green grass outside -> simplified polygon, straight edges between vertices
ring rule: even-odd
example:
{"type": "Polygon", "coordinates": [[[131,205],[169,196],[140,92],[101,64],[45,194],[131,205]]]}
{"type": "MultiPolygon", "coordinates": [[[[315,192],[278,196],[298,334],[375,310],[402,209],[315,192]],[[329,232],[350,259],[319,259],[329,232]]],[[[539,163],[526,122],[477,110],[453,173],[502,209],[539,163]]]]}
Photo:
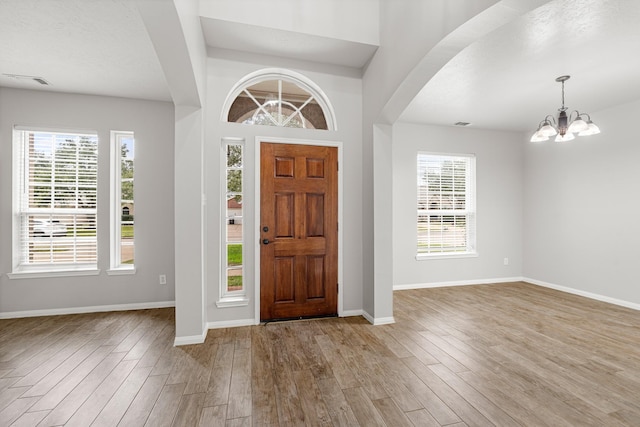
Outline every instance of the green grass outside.
{"type": "MultiPolygon", "coordinates": [[[[121,238],[134,238],[134,225],[121,225],[121,238]]],[[[76,235],[79,236],[89,237],[96,236],[96,229],[80,229],[79,227],[76,231],[76,235]]],[[[69,228],[67,233],[67,237],[73,237],[73,229],[69,228]]]]}
{"type": "Polygon", "coordinates": [[[228,278],[227,276],[227,281],[228,291],[232,291],[241,290],[243,285],[243,277],[241,276],[229,276],[228,278]]]}
{"type": "MultiPolygon", "coordinates": [[[[227,266],[237,266],[242,265],[243,260],[242,257],[242,244],[227,244],[227,266]]],[[[228,291],[235,291],[243,289],[243,276],[227,276],[227,283],[228,291]]]]}
{"type": "Polygon", "coordinates": [[[134,236],[134,226],[132,225],[122,225],[121,228],[121,237],[124,238],[133,238],[134,236]]]}
{"type": "Polygon", "coordinates": [[[242,265],[242,244],[228,244],[227,246],[228,262],[228,266],[242,265]]]}

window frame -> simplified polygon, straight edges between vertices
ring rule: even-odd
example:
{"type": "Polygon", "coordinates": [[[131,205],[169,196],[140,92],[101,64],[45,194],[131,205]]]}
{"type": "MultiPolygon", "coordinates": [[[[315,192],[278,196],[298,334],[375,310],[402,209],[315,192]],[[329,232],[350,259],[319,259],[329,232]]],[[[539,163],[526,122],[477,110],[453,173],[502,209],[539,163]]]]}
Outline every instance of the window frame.
{"type": "MultiPolygon", "coordinates": [[[[134,233],[134,264],[123,264],[121,259],[122,227],[122,162],[121,145],[123,139],[132,139],[134,142],[134,153],[135,151],[135,135],[133,131],[110,131],[110,228],[110,267],[106,273],[110,275],[135,274],[136,270],[135,263],[135,230],[134,233]]],[[[131,181],[135,183],[135,159],[134,162],[134,176],[131,181]]]]}
{"type": "Polygon", "coordinates": [[[223,137],[220,145],[221,197],[221,220],[220,259],[220,279],[219,298],[216,302],[217,307],[235,307],[248,305],[247,290],[247,275],[246,262],[247,242],[244,224],[246,216],[245,195],[246,178],[244,173],[246,162],[246,144],[244,138],[223,137]],[[228,273],[229,268],[228,263],[228,223],[227,200],[230,195],[239,195],[242,199],[243,203],[242,212],[243,220],[241,224],[241,233],[242,257],[243,263],[240,268],[242,272],[242,290],[229,291],[228,286],[228,273]],[[241,145],[242,155],[241,167],[229,167],[228,164],[227,154],[229,145],[241,145]],[[227,173],[231,170],[241,170],[241,191],[228,192],[227,173]]]}
{"type": "MultiPolygon", "coordinates": [[[[12,134],[12,166],[13,170],[12,197],[12,271],[6,275],[11,279],[59,277],[72,276],[98,275],[100,271],[98,268],[99,256],[98,215],[99,161],[99,139],[98,132],[94,130],[49,128],[33,126],[14,126],[12,134]],[[30,158],[25,152],[28,148],[25,141],[29,133],[72,136],[79,137],[90,137],[95,145],[95,181],[89,187],[95,186],[95,207],[91,208],[35,208],[29,207],[23,208],[25,201],[25,194],[30,183],[28,162],[30,158]],[[23,242],[24,232],[22,223],[24,214],[31,215],[43,214],[48,215],[94,215],[95,235],[95,262],[69,262],[34,264],[24,263],[25,254],[23,242]],[[55,212],[59,210],[65,212],[55,212]]],[[[76,234],[68,239],[73,242],[74,249],[78,243],[76,234]]],[[[76,181],[73,185],[78,186],[80,181],[76,181]]],[[[55,238],[51,235],[52,243],[55,238]]]]}
{"type": "Polygon", "coordinates": [[[416,187],[416,205],[417,209],[416,222],[416,260],[477,257],[477,217],[476,194],[476,154],[458,153],[443,153],[418,151],[416,157],[416,172],[417,178],[416,187]],[[465,190],[464,194],[465,204],[464,209],[430,209],[426,199],[426,208],[421,208],[420,204],[425,202],[422,198],[420,189],[421,175],[421,157],[446,160],[463,160],[467,163],[465,175],[465,190]],[[421,223],[419,218],[423,215],[428,216],[465,216],[465,235],[466,251],[457,250],[422,252],[419,249],[421,238],[417,231],[421,223]]]}
{"type": "Polygon", "coordinates": [[[228,93],[222,108],[220,119],[223,122],[234,123],[236,122],[228,122],[229,111],[236,98],[246,89],[258,83],[270,80],[280,80],[295,84],[308,92],[315,100],[323,111],[328,131],[334,131],[338,130],[336,114],[332,105],[327,95],[317,84],[307,77],[302,74],[287,69],[277,68],[267,68],[250,73],[237,82],[228,93]]]}

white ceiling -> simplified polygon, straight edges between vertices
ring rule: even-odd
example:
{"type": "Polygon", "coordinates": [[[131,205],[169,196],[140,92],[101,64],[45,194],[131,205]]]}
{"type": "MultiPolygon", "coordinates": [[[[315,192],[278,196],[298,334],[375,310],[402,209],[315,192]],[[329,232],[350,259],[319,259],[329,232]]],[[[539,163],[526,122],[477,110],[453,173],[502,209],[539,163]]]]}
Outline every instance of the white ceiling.
{"type": "MultiPolygon", "coordinates": [[[[560,104],[560,84],[554,81],[557,76],[568,74],[573,77],[566,83],[566,105],[571,109],[593,112],[640,98],[640,0],[554,0],[499,29],[469,46],[453,59],[430,80],[402,115],[400,120],[421,123],[448,125],[458,121],[472,122],[472,127],[512,130],[532,130],[545,115],[555,113],[560,104]]],[[[170,101],[171,97],[153,46],[133,0],[0,0],[0,74],[6,73],[39,76],[50,82],[51,86],[0,76],[0,86],[170,101]]],[[[364,68],[376,49],[375,45],[204,17],[201,21],[206,42],[211,47],[360,69],[364,68]]]]}
{"type": "Polygon", "coordinates": [[[170,101],[171,97],[161,67],[134,1],[119,0],[1,0],[0,5],[0,86],[77,93],[170,101]],[[43,86],[31,80],[18,80],[7,77],[2,74],[16,74],[43,77],[51,86],[43,86]]]}
{"type": "MultiPolygon", "coordinates": [[[[442,125],[451,125],[457,121],[472,122],[472,127],[511,130],[535,130],[538,123],[548,114],[557,115],[557,110],[561,105],[561,84],[554,81],[560,75],[571,75],[571,79],[565,83],[565,105],[570,109],[590,113],[640,98],[640,0],[555,0],[536,9],[472,44],[455,57],[430,80],[401,116],[402,121],[442,125]]],[[[597,124],[597,114],[592,118],[597,124]]]]}
{"type": "Polygon", "coordinates": [[[211,47],[298,60],[362,69],[377,50],[377,46],[363,43],[279,29],[209,18],[201,17],[201,22],[206,44],[211,47]]]}

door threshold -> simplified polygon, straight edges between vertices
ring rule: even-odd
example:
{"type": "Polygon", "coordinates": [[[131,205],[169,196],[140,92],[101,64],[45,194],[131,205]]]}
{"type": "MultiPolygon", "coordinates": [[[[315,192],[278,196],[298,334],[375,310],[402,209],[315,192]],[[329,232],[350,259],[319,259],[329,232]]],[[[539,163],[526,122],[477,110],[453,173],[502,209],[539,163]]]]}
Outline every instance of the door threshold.
{"type": "Polygon", "coordinates": [[[339,316],[336,314],[329,314],[327,315],[303,316],[287,318],[282,318],[265,320],[260,322],[260,324],[265,325],[272,323],[280,323],[287,322],[302,321],[322,319],[329,318],[336,318],[339,316]]]}

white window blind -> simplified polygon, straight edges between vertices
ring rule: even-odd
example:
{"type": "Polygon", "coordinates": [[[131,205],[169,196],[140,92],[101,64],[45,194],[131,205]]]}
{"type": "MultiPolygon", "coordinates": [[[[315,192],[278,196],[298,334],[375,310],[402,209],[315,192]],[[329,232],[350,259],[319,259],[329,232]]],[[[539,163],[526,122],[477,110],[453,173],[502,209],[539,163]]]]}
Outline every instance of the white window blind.
{"type": "Polygon", "coordinates": [[[449,155],[418,153],[417,158],[417,258],[441,255],[474,254],[476,250],[475,231],[476,210],[475,205],[475,157],[471,155],[449,155]]]}
{"type": "Polygon", "coordinates": [[[97,264],[97,163],[98,139],[96,134],[66,133],[41,131],[17,130],[15,136],[18,147],[17,204],[14,208],[19,220],[18,257],[17,271],[53,271],[78,268],[90,268],[97,264]]]}

